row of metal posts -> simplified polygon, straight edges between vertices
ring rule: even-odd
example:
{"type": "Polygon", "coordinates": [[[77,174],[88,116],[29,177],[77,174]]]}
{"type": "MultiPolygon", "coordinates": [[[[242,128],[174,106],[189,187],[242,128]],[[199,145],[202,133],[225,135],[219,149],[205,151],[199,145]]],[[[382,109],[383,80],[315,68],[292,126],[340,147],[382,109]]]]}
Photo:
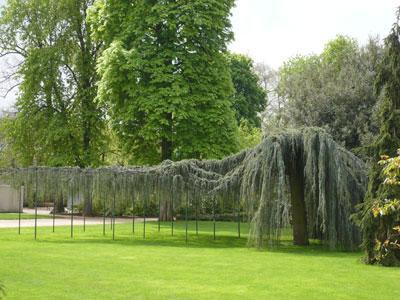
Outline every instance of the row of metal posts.
{"type": "MultiPolygon", "coordinates": [[[[37,194],[38,190],[38,176],[36,171],[35,178],[34,206],[35,212],[34,235],[35,241],[37,238],[38,200],[37,194]]],[[[113,188],[113,198],[111,218],[112,239],[115,240],[115,210],[116,192],[115,181],[114,179],[113,188]]],[[[21,216],[23,205],[24,186],[21,186],[20,190],[19,205],[19,219],[18,234],[21,234],[21,216]]],[[[188,218],[189,196],[189,192],[187,192],[185,210],[185,241],[188,242],[188,218]]],[[[70,235],[73,239],[74,229],[74,198],[73,189],[71,189],[71,226],[70,235]]],[[[145,197],[143,197],[143,238],[146,239],[146,211],[147,205],[145,197]]],[[[238,198],[237,207],[237,225],[238,237],[241,238],[241,228],[240,203],[238,198]]],[[[215,198],[213,198],[213,238],[216,239],[216,217],[215,198]]],[[[103,208],[103,235],[105,236],[106,232],[105,228],[106,224],[106,203],[104,197],[103,208]]],[[[171,235],[174,236],[174,211],[173,200],[171,203],[171,235]]],[[[53,223],[52,227],[54,233],[55,231],[56,203],[56,199],[53,199],[53,223]]],[[[195,203],[196,207],[195,219],[196,225],[196,235],[198,235],[199,228],[198,223],[198,204],[196,199],[195,203]]],[[[161,223],[161,203],[159,199],[159,207],[158,230],[160,233],[161,223]]],[[[132,211],[132,233],[135,234],[135,216],[133,210],[132,211]]],[[[83,228],[85,233],[86,227],[85,205],[84,204],[83,215],[83,228]]],[[[134,198],[132,198],[132,209],[134,208],[134,198]]],[[[78,191],[78,196],[80,199],[80,191],[78,191]]]]}

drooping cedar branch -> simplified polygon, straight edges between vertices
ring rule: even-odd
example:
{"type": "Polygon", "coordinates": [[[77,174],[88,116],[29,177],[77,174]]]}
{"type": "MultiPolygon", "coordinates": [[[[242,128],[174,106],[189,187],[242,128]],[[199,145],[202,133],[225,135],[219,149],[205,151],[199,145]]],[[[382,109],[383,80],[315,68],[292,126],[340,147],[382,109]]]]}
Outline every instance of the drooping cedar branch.
{"type": "MultiPolygon", "coordinates": [[[[114,167],[93,169],[32,167],[24,169],[2,169],[1,178],[16,187],[24,185],[27,199],[33,199],[37,184],[37,198],[39,203],[53,199],[64,201],[72,192],[76,195],[78,191],[85,191],[84,197],[89,198],[93,205],[110,205],[115,191],[116,205],[129,207],[133,198],[160,203],[160,207],[168,208],[172,206],[177,210],[185,205],[186,196],[196,195],[204,203],[212,201],[227,203],[241,203],[251,222],[249,244],[259,247],[276,244],[279,240],[282,228],[293,226],[295,244],[308,244],[308,237],[324,241],[332,248],[354,249],[360,243],[360,234],[349,218],[354,211],[355,205],[361,202],[364,196],[367,178],[364,163],[355,156],[334,142],[331,137],[321,130],[312,128],[306,128],[301,130],[283,132],[266,138],[256,147],[220,161],[207,161],[189,160],[178,162],[167,161],[158,166],[148,167],[114,167]]],[[[171,217],[171,211],[165,211],[166,218],[171,217]]]]}

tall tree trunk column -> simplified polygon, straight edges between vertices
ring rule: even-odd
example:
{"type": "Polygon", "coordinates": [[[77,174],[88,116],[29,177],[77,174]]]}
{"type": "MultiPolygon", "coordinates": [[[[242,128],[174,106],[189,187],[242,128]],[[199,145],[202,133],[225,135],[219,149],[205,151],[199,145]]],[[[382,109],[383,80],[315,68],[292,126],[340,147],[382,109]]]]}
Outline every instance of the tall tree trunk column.
{"type": "Polygon", "coordinates": [[[167,160],[171,160],[172,158],[173,146],[171,141],[166,138],[162,138],[161,145],[161,157],[162,161],[167,160]]]}
{"type": "Polygon", "coordinates": [[[161,159],[162,161],[167,160],[172,160],[173,150],[173,145],[172,138],[173,134],[172,113],[167,113],[165,116],[166,120],[167,120],[169,125],[164,128],[164,135],[161,140],[161,159]]]}
{"type": "MultiPolygon", "coordinates": [[[[165,132],[170,133],[170,137],[168,137],[164,136],[161,140],[161,160],[163,161],[168,160],[172,160],[173,154],[173,143],[172,138],[173,134],[172,113],[167,113],[166,118],[169,124],[168,128],[164,128],[165,132]]],[[[161,201],[159,209],[159,217],[161,221],[168,221],[172,220],[173,216],[171,215],[172,211],[171,205],[170,201],[164,201],[167,199],[161,199],[161,201]]],[[[174,195],[171,196],[174,197],[174,195]]]]}
{"type": "MultiPolygon", "coordinates": [[[[162,138],[161,145],[161,153],[162,161],[169,160],[173,159],[172,158],[173,148],[172,142],[166,138],[162,138]]],[[[161,202],[159,208],[159,217],[161,221],[167,221],[171,220],[173,216],[171,216],[171,207],[169,201],[165,201],[165,199],[161,199],[161,202]]],[[[174,195],[171,196],[174,197],[174,195]]]]}
{"type": "Polygon", "coordinates": [[[291,198],[291,202],[293,233],[293,240],[295,245],[307,245],[309,244],[307,228],[307,222],[306,209],[304,197],[304,170],[303,161],[301,153],[303,151],[298,151],[295,159],[293,159],[289,167],[290,168],[289,175],[291,198]]]}

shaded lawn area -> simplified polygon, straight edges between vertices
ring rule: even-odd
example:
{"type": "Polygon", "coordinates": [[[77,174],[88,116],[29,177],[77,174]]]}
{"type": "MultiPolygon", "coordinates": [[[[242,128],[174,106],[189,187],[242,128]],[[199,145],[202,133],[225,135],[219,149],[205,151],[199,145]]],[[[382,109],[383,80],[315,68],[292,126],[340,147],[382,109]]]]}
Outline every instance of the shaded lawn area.
{"type": "Polygon", "coordinates": [[[106,236],[102,236],[102,226],[87,226],[85,233],[81,227],[75,227],[73,239],[69,238],[70,227],[57,227],[55,233],[51,233],[51,228],[38,228],[38,241],[33,241],[33,228],[23,228],[19,237],[14,229],[0,229],[0,280],[5,284],[8,299],[213,299],[400,299],[399,283],[400,269],[366,266],[360,262],[361,253],[330,252],[315,244],[309,247],[296,247],[291,245],[289,239],[283,241],[283,246],[272,251],[262,251],[246,247],[246,234],[240,239],[236,237],[236,223],[217,223],[217,240],[213,241],[212,222],[201,222],[199,237],[194,234],[194,223],[190,223],[188,244],[185,243],[185,224],[179,221],[175,226],[175,237],[171,236],[170,224],[163,223],[159,234],[156,223],[146,223],[146,240],[143,239],[143,224],[136,224],[133,236],[131,224],[116,224],[116,240],[112,242],[110,224],[106,228],[106,236]]]}
{"type": "MultiPolygon", "coordinates": [[[[19,214],[17,213],[0,213],[0,220],[18,220],[19,218],[19,214]]],[[[21,215],[21,219],[35,219],[35,215],[33,214],[22,213],[21,215]]],[[[54,218],[50,215],[37,215],[37,218],[40,219],[49,219],[54,218]]]]}

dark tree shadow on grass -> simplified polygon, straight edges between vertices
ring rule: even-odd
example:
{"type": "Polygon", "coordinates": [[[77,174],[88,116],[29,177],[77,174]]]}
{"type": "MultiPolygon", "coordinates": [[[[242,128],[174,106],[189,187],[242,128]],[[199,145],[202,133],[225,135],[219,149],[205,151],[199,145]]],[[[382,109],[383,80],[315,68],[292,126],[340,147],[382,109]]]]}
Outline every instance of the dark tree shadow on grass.
{"type": "Polygon", "coordinates": [[[0,299],[2,299],[6,296],[5,287],[0,281],[0,299]]]}
{"type": "Polygon", "coordinates": [[[110,224],[107,223],[106,236],[102,236],[102,226],[92,227],[88,226],[86,233],[82,232],[81,226],[76,226],[75,231],[74,238],[69,238],[69,227],[62,227],[56,228],[56,234],[51,233],[49,228],[41,229],[43,232],[38,234],[38,238],[37,243],[67,245],[116,245],[124,247],[133,247],[137,246],[146,247],[170,247],[181,248],[216,249],[242,248],[257,252],[281,253],[305,256],[344,257],[350,255],[359,255],[359,252],[352,252],[332,251],[318,241],[312,239],[309,246],[294,246],[290,229],[285,229],[280,241],[280,244],[275,246],[261,249],[252,248],[247,246],[248,228],[247,224],[242,224],[241,238],[238,237],[237,224],[226,222],[216,222],[216,239],[214,240],[212,222],[202,222],[199,227],[199,234],[195,235],[195,222],[189,222],[188,239],[186,243],[185,226],[185,222],[176,222],[174,225],[174,236],[171,235],[171,223],[161,223],[160,232],[158,232],[158,222],[149,222],[146,226],[146,238],[143,238],[143,226],[139,223],[137,226],[134,235],[130,230],[129,224],[116,224],[115,240],[112,240],[112,232],[110,228],[110,224]]]}

